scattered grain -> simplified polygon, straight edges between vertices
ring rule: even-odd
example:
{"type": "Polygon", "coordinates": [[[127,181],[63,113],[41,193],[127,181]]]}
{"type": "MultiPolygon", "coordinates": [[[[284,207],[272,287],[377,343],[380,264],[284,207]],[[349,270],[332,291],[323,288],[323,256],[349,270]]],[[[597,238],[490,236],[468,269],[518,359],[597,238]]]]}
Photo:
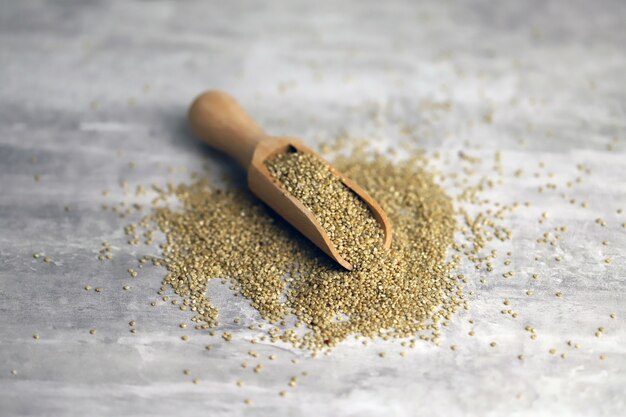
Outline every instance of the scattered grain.
{"type": "MultiPolygon", "coordinates": [[[[307,331],[299,336],[291,328],[271,330],[270,339],[289,342],[298,347],[314,350],[333,347],[352,334],[361,334],[367,337],[407,337],[432,328],[432,320],[448,322],[456,310],[469,308],[460,286],[464,281],[450,275],[458,260],[446,264],[448,248],[453,244],[456,220],[452,202],[417,159],[404,163],[393,163],[381,157],[370,159],[356,157],[339,159],[335,164],[345,174],[357,182],[382,204],[394,227],[394,238],[390,252],[379,249],[381,231],[373,218],[364,222],[372,226],[366,242],[359,232],[360,246],[352,257],[362,257],[353,271],[342,270],[310,243],[291,230],[246,192],[216,188],[203,179],[191,185],[173,186],[169,191],[161,190],[162,200],[174,195],[180,204],[176,209],[161,206],[133,227],[161,231],[167,236],[159,260],[169,269],[163,285],[170,285],[185,302],[182,307],[195,311],[194,321],[212,327],[217,324],[218,312],[206,295],[208,282],[212,279],[232,278],[234,292],[248,298],[264,319],[281,322],[289,311],[296,314],[297,322],[306,325],[307,331]]],[[[464,234],[477,242],[474,251],[478,252],[485,244],[482,229],[487,228],[504,241],[511,234],[488,219],[486,226],[469,228],[464,234]]],[[[334,187],[344,186],[329,173],[334,187]]],[[[362,208],[351,208],[365,215],[362,208]]],[[[231,337],[226,332],[222,337],[227,340],[231,337]]],[[[437,337],[432,343],[441,343],[437,337]]]]}

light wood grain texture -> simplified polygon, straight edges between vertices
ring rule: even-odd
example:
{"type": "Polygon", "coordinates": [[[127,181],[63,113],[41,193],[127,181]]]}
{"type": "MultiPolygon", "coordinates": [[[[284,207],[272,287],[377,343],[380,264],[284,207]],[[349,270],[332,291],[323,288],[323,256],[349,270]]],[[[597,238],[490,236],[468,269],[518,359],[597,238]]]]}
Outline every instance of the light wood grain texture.
{"type": "Polygon", "coordinates": [[[256,124],[232,96],[220,91],[207,91],[196,98],[189,109],[189,122],[195,134],[209,145],[227,154],[237,161],[247,172],[247,179],[250,190],[317,246],[344,268],[351,270],[352,266],[338,251],[313,213],[282,187],[278,181],[272,177],[267,168],[265,162],[280,153],[291,151],[312,154],[326,163],[331,171],[366,204],[384,231],[383,248],[389,249],[392,238],[392,226],[387,216],[380,206],[364,189],[341,173],[299,140],[293,138],[269,136],[256,124]]]}

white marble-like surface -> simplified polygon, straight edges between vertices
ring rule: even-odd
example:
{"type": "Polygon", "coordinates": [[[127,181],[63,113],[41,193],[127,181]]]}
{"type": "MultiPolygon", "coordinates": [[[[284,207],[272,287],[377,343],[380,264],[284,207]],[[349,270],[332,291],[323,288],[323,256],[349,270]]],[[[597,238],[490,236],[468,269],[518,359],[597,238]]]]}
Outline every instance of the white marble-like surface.
{"type": "MultiPolygon", "coordinates": [[[[4,1],[0,2],[0,416],[238,416],[461,416],[626,416],[626,258],[626,213],[626,174],[626,4],[622,1],[345,1],[341,2],[163,1],[4,1]],[[472,311],[458,315],[444,335],[443,347],[420,344],[403,359],[400,344],[346,342],[329,356],[314,359],[283,346],[255,345],[261,356],[278,355],[259,376],[239,364],[259,362],[248,356],[250,330],[225,323],[236,335],[231,344],[177,325],[191,316],[163,303],[150,307],[164,271],[148,266],[133,280],[126,271],[147,248],[128,246],[122,230],[127,221],[100,209],[101,205],[125,199],[119,181],[136,184],[188,178],[179,167],[198,168],[205,162],[234,170],[194,141],[185,128],[185,111],[192,98],[207,87],[232,91],[271,133],[297,135],[311,143],[349,133],[389,144],[399,140],[406,125],[424,148],[452,157],[468,145],[486,159],[500,149],[507,174],[524,167],[529,175],[506,183],[492,196],[503,201],[532,201],[534,205],[510,218],[514,239],[499,251],[514,250],[515,280],[491,279],[483,286],[469,268],[472,311]],[[593,172],[567,196],[589,203],[587,210],[570,204],[558,194],[582,162],[593,172]],[[546,228],[566,224],[571,229],[556,248],[534,243],[546,228]],[[531,177],[541,159],[561,189],[540,195],[536,187],[547,180],[531,177]],[[114,245],[114,260],[98,263],[97,252],[104,239],[114,245]],[[504,297],[521,316],[517,321],[500,314],[504,297]],[[531,322],[541,336],[533,343],[523,328],[531,322]],[[307,370],[295,390],[286,387],[290,377],[307,370]],[[570,355],[565,359],[547,354],[551,346],[570,355]],[[32,256],[36,251],[52,257],[50,265],[32,256]],[[552,214],[544,226],[536,221],[544,210],[552,214]],[[100,294],[83,290],[86,284],[105,288],[100,294]],[[130,335],[128,321],[137,320],[138,334],[130,335]],[[593,336],[599,325],[607,329],[601,339],[593,336]],[[582,346],[577,351],[564,344],[571,339],[582,346]],[[276,395],[283,388],[291,392],[285,399],[276,395]],[[607,228],[593,222],[599,216],[607,222],[607,228]],[[542,276],[536,283],[528,276],[535,271],[542,276]],[[207,342],[216,345],[211,353],[203,350],[207,342]],[[242,389],[234,384],[239,378],[247,382],[242,389]],[[449,111],[436,110],[449,102],[449,111]]],[[[243,303],[218,284],[212,291],[227,323],[239,315],[246,325],[258,319],[243,303]]]]}

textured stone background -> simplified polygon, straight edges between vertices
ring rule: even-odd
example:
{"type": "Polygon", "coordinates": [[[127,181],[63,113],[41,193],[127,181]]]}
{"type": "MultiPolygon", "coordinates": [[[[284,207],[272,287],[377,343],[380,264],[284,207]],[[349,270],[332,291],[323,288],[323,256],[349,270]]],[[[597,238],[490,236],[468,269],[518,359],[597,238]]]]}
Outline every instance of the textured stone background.
{"type": "MultiPolygon", "coordinates": [[[[626,416],[626,305],[625,214],[617,214],[618,207],[626,210],[626,3],[622,1],[324,1],[320,2],[186,1],[0,1],[0,416],[310,415],[315,416],[490,416],[626,416]],[[125,199],[120,180],[132,184],[184,180],[205,162],[231,172],[234,168],[195,142],[185,128],[185,111],[193,96],[207,88],[225,89],[237,96],[270,133],[298,135],[310,143],[349,134],[385,144],[410,139],[451,159],[463,148],[487,159],[500,149],[507,176],[522,167],[528,175],[504,183],[491,197],[504,201],[531,201],[535,204],[508,220],[516,236],[499,251],[513,250],[514,279],[500,280],[501,264],[485,286],[478,283],[481,275],[469,270],[472,310],[456,317],[439,348],[423,343],[401,359],[400,344],[347,342],[330,355],[313,360],[286,347],[255,345],[261,355],[278,355],[259,376],[239,366],[247,357],[251,332],[228,323],[236,338],[229,345],[203,333],[177,327],[190,316],[169,305],[150,306],[164,271],[146,267],[135,280],[125,272],[147,248],[126,246],[122,229],[126,222],[100,206],[125,199]],[[566,223],[570,230],[556,248],[534,243],[543,231],[566,223]],[[556,192],[539,194],[536,187],[549,179],[532,177],[540,160],[559,186],[556,192]],[[103,239],[113,243],[114,260],[98,263],[97,252],[103,239]],[[580,162],[592,169],[581,184],[570,191],[563,184],[576,177],[580,162]],[[291,376],[309,371],[287,398],[277,397],[291,376]],[[504,297],[521,316],[516,321],[500,314],[504,297]],[[522,328],[529,322],[539,330],[539,339],[533,342],[522,328]],[[586,210],[558,196],[561,192],[590,205],[586,210]],[[570,355],[565,359],[547,354],[551,346],[570,355]],[[202,382],[195,386],[183,370],[188,367],[202,382]],[[31,255],[37,251],[53,258],[49,265],[31,255]],[[105,288],[101,295],[83,290],[86,284],[105,288]],[[544,210],[552,215],[543,226],[536,221],[544,210]],[[129,320],[137,320],[138,334],[129,334],[129,320]],[[582,345],[578,351],[565,346],[569,338],[582,345]],[[603,338],[593,337],[598,326],[607,328],[603,338]],[[532,271],[542,275],[537,283],[528,278],[532,271]],[[239,378],[247,380],[245,389],[234,386],[239,378]],[[216,344],[212,353],[202,350],[208,342],[216,344]],[[597,216],[608,222],[605,228],[594,223],[597,216]],[[461,347],[456,354],[448,348],[453,342],[461,347]]],[[[227,322],[237,315],[248,324],[259,319],[223,286],[210,289],[227,322]]]]}

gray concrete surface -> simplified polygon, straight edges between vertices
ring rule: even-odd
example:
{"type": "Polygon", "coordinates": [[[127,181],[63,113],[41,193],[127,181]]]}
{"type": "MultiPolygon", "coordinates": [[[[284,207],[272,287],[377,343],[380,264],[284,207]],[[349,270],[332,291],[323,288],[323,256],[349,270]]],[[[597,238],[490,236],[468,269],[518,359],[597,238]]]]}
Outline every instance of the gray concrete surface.
{"type": "MultiPolygon", "coordinates": [[[[2,1],[0,5],[0,416],[299,416],[626,416],[626,305],[625,216],[626,201],[626,4],[622,1],[394,1],[294,2],[112,1],[2,1]],[[148,266],[133,280],[126,271],[147,248],[126,246],[122,229],[126,222],[100,206],[125,199],[121,181],[131,184],[184,180],[205,162],[229,171],[232,167],[194,142],[185,128],[184,111],[194,95],[207,88],[222,88],[235,94],[271,133],[298,135],[310,143],[347,134],[388,144],[407,139],[402,128],[412,128],[411,139],[451,160],[463,149],[486,158],[501,149],[506,181],[490,196],[499,201],[533,201],[506,222],[515,232],[513,241],[499,246],[500,254],[512,249],[516,279],[497,279],[504,267],[500,263],[486,284],[467,266],[472,310],[456,316],[439,347],[421,343],[403,359],[400,344],[347,342],[330,355],[314,359],[285,346],[255,345],[261,355],[278,355],[259,376],[239,365],[248,358],[250,331],[231,324],[236,339],[229,344],[203,333],[177,327],[191,316],[169,305],[150,306],[165,271],[148,266]],[[570,228],[556,248],[535,243],[545,230],[565,224],[570,228]],[[96,253],[104,239],[114,246],[112,262],[98,262],[96,253]],[[570,190],[565,184],[577,176],[576,164],[588,166],[592,173],[570,190]],[[499,313],[506,297],[520,317],[515,320],[499,313]],[[555,192],[537,193],[537,187],[549,180],[559,185],[555,192]],[[532,322],[540,336],[533,342],[523,327],[532,322]],[[305,371],[296,389],[286,387],[290,377],[305,371]],[[137,335],[129,334],[129,320],[137,320],[137,335]],[[33,257],[33,252],[52,257],[49,264],[33,257]],[[100,294],[82,289],[86,285],[105,288],[100,294]],[[543,211],[551,214],[544,225],[536,221],[543,211]],[[593,336],[600,325],[606,329],[602,338],[593,336]],[[521,167],[527,174],[518,179],[512,174],[521,167]],[[566,346],[568,339],[580,344],[580,350],[566,346]],[[216,345],[211,353],[203,349],[207,342],[216,345]],[[285,399],[277,395],[285,388],[291,392],[285,399]],[[234,384],[239,378],[247,382],[242,389],[234,384]],[[534,271],[542,277],[536,282],[529,277],[534,271]],[[593,222],[601,216],[606,228],[593,222]]],[[[210,289],[227,322],[239,315],[247,325],[259,319],[222,285],[210,289]]]]}

